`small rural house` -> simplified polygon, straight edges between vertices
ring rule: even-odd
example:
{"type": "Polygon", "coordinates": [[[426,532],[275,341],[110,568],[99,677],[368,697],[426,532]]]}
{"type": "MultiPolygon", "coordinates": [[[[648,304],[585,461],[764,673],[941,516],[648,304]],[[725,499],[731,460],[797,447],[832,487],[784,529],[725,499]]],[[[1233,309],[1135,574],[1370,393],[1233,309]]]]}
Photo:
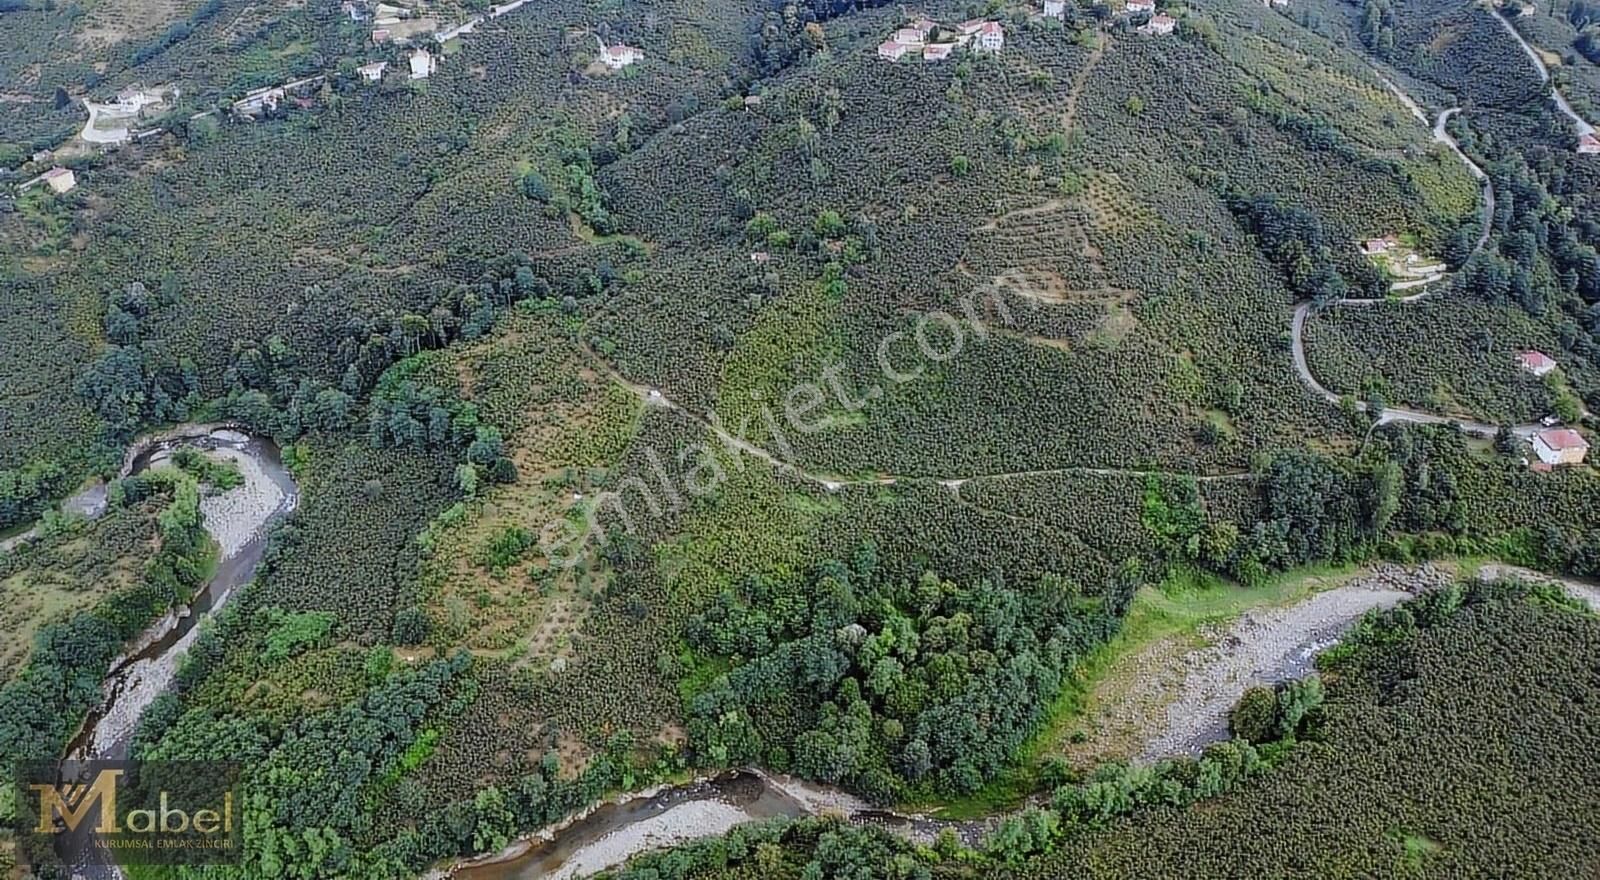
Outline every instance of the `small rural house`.
{"type": "Polygon", "coordinates": [[[233,104],[233,110],[240,115],[253,116],[265,111],[276,110],[279,104],[286,96],[286,89],[282,87],[265,87],[247,93],[239,100],[233,104]]]}
{"type": "Polygon", "coordinates": [[[1390,234],[1379,238],[1370,239],[1363,242],[1361,246],[1362,253],[1367,256],[1385,255],[1399,245],[1399,241],[1397,236],[1390,234]]]}
{"type": "Polygon", "coordinates": [[[1587,133],[1580,136],[1578,143],[1577,150],[1578,154],[1600,154],[1600,138],[1593,133],[1587,133]]]}
{"type": "Polygon", "coordinates": [[[1569,428],[1553,428],[1538,432],[1533,438],[1532,447],[1540,462],[1550,466],[1582,464],[1589,448],[1588,442],[1576,430],[1569,428]]]}
{"type": "Polygon", "coordinates": [[[877,52],[879,56],[888,60],[897,61],[901,60],[911,47],[893,40],[889,40],[879,45],[877,52]]]}
{"type": "Polygon", "coordinates": [[[376,82],[380,81],[388,66],[388,62],[380,61],[363,65],[357,68],[357,71],[366,82],[376,82]]]}
{"type": "Polygon", "coordinates": [[[619,70],[629,66],[643,59],[644,55],[643,51],[637,48],[622,44],[617,44],[606,48],[602,54],[601,60],[609,70],[619,70]]]}
{"type": "Polygon", "coordinates": [[[1543,376],[1555,370],[1558,365],[1553,359],[1541,352],[1533,350],[1519,352],[1517,356],[1522,369],[1536,376],[1543,376]]]}
{"type": "Polygon", "coordinates": [[[371,37],[374,44],[379,45],[385,44],[391,42],[391,34],[388,29],[380,28],[372,31],[371,37]]]}
{"type": "Polygon", "coordinates": [[[417,80],[428,78],[436,69],[437,63],[433,55],[423,48],[417,48],[409,58],[410,79],[417,80]]]}
{"type": "Polygon", "coordinates": [[[1177,20],[1165,14],[1158,14],[1153,17],[1144,25],[1138,28],[1138,32],[1146,36],[1154,35],[1161,36],[1173,34],[1177,20]]]}
{"type": "Polygon", "coordinates": [[[911,46],[920,46],[925,42],[927,35],[926,33],[917,29],[908,27],[900,29],[892,35],[891,40],[897,42],[911,46]]]}
{"type": "Polygon", "coordinates": [[[41,175],[41,179],[56,193],[60,194],[65,193],[76,187],[75,173],[70,169],[62,167],[55,167],[41,175]]]}
{"type": "Polygon", "coordinates": [[[997,22],[985,22],[976,35],[976,50],[982,52],[997,53],[1003,49],[1005,38],[1003,27],[997,22]]]}
{"type": "Polygon", "coordinates": [[[1066,4],[1065,0],[1044,0],[1042,14],[1046,17],[1064,19],[1066,14],[1066,4]]]}
{"type": "Polygon", "coordinates": [[[1155,0],[1126,0],[1125,8],[1128,13],[1154,13],[1156,8],[1155,0]]]}
{"type": "Polygon", "coordinates": [[[962,23],[957,26],[957,32],[963,36],[971,37],[977,34],[988,22],[983,19],[974,19],[962,23]]]}
{"type": "Polygon", "coordinates": [[[938,43],[925,46],[923,50],[923,60],[929,62],[937,62],[947,60],[951,55],[955,48],[955,44],[949,43],[938,43]]]}
{"type": "Polygon", "coordinates": [[[909,27],[918,33],[924,42],[934,33],[938,26],[935,22],[923,16],[920,16],[912,22],[909,27]]]}

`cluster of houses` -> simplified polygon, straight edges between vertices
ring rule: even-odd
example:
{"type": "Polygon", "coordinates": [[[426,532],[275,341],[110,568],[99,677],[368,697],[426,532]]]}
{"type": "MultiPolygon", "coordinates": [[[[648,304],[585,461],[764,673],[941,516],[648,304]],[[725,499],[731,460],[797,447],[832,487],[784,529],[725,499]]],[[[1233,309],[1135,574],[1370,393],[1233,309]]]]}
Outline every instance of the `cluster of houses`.
{"type": "Polygon", "coordinates": [[[949,28],[920,15],[907,26],[898,30],[887,40],[878,46],[877,53],[879,57],[892,61],[901,61],[907,54],[918,53],[924,61],[937,62],[949,59],[957,48],[971,47],[974,52],[997,53],[1004,49],[1005,31],[998,21],[974,19],[949,28]]]}
{"type": "MultiPolygon", "coordinates": [[[[1532,435],[1530,445],[1537,459],[1530,464],[1535,471],[1547,472],[1558,466],[1583,464],[1590,445],[1584,437],[1573,428],[1560,426],[1557,419],[1552,416],[1542,420],[1543,428],[1532,435]]],[[[1535,350],[1517,351],[1517,362],[1521,369],[1537,377],[1544,377],[1558,368],[1556,361],[1542,352],[1535,350]]]]}

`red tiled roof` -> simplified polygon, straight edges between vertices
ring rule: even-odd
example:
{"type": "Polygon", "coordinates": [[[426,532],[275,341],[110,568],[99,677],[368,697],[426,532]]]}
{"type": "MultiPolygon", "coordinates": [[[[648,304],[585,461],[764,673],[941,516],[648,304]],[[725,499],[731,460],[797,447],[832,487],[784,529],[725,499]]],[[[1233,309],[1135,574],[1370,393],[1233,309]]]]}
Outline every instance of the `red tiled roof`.
{"type": "Polygon", "coordinates": [[[1003,29],[998,22],[987,22],[980,28],[980,32],[987,35],[996,34],[1003,35],[1003,29]]]}
{"type": "Polygon", "coordinates": [[[1587,449],[1590,445],[1576,430],[1569,428],[1558,428],[1539,432],[1536,436],[1544,445],[1553,450],[1580,449],[1587,449]]]}
{"type": "Polygon", "coordinates": [[[1540,351],[1529,350],[1518,353],[1519,360],[1526,369],[1538,369],[1546,367],[1552,367],[1556,365],[1555,361],[1540,351]]]}

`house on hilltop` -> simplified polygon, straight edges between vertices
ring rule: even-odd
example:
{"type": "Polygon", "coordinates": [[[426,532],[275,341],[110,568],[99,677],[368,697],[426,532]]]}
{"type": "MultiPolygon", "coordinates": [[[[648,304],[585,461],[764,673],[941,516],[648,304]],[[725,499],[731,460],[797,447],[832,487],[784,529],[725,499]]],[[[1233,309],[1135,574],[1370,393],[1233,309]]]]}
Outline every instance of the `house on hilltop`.
{"type": "Polygon", "coordinates": [[[357,71],[366,82],[376,82],[380,81],[388,66],[388,62],[384,61],[380,61],[358,66],[357,71]]]}
{"type": "Polygon", "coordinates": [[[1569,428],[1553,428],[1538,432],[1533,438],[1532,447],[1540,462],[1551,467],[1562,465],[1574,465],[1583,463],[1589,447],[1588,443],[1576,430],[1569,428]]]}

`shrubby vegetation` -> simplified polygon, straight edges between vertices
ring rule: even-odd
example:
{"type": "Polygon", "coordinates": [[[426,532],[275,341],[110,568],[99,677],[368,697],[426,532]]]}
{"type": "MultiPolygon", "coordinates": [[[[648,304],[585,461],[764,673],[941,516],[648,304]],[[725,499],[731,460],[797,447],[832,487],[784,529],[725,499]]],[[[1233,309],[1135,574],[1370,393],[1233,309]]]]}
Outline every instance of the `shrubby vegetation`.
{"type": "Polygon", "coordinates": [[[794,583],[753,580],[690,623],[688,642],[705,664],[729,657],[734,667],[693,696],[689,704],[691,745],[708,762],[721,766],[755,761],[826,782],[847,784],[884,803],[900,800],[912,789],[927,788],[949,793],[972,793],[1006,765],[1012,753],[1031,733],[1061,685],[1067,665],[1106,635],[1111,621],[1104,607],[1056,578],[1014,588],[982,583],[966,588],[928,574],[915,582],[881,582],[870,547],[848,565],[831,562],[794,583]]]}
{"type": "Polygon", "coordinates": [[[129,503],[157,490],[171,497],[158,517],[159,551],[147,562],[135,587],[111,595],[96,607],[46,625],[37,631],[27,665],[0,688],[0,762],[10,765],[29,760],[52,759],[60,753],[89,710],[101,702],[101,680],[124,643],[173,606],[188,601],[203,583],[213,553],[210,541],[204,531],[199,510],[199,487],[194,478],[177,469],[158,469],[130,481],[129,503]]]}

